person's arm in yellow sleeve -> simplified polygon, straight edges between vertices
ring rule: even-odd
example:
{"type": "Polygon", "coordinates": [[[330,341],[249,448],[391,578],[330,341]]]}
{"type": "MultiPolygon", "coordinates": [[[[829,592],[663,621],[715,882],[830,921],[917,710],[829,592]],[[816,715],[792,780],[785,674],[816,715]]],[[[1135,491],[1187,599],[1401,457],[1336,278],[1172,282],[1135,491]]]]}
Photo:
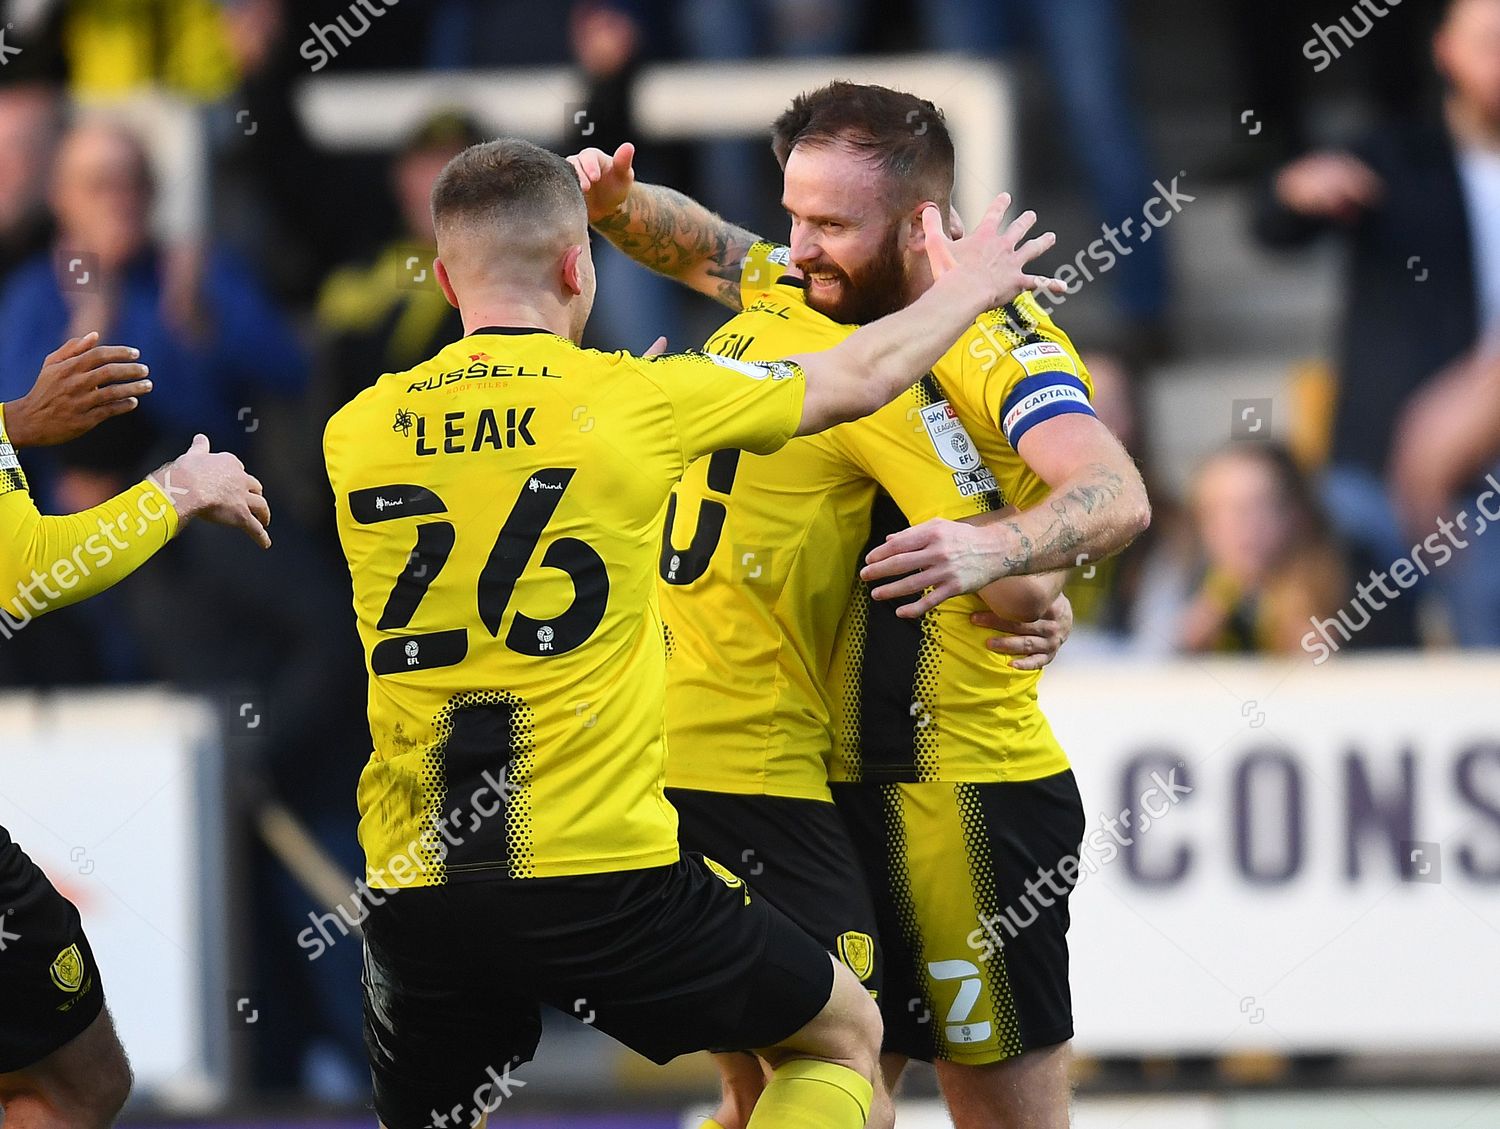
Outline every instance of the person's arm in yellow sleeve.
{"type": "Polygon", "coordinates": [[[944,600],[1007,577],[1075,567],[1087,560],[1101,560],[1125,547],[1149,525],[1151,511],[1145,488],[1134,462],[1097,417],[1070,415],[1047,421],[1050,443],[1044,449],[1034,441],[1020,454],[1052,489],[1038,504],[1011,516],[986,515],[971,524],[935,521],[897,532],[869,553],[860,576],[868,582],[885,581],[871,592],[874,599],[895,599],[927,592],[897,610],[902,618],[916,617],[944,600]]]}
{"type": "Polygon", "coordinates": [[[0,493],[0,611],[23,620],[76,603],[109,588],[133,573],[174,536],[179,526],[178,512],[160,488],[147,480],[104,504],[78,514],[59,517],[42,517],[24,487],[0,493]]]}
{"type": "Polygon", "coordinates": [[[148,479],[106,503],[75,515],[44,517],[35,506],[6,433],[4,408],[0,408],[0,607],[12,626],[102,592],[137,570],[174,536],[185,522],[195,517],[243,529],[264,548],[271,544],[265,528],[271,517],[259,484],[232,454],[211,452],[206,438],[198,435],[189,451],[148,479]]]}

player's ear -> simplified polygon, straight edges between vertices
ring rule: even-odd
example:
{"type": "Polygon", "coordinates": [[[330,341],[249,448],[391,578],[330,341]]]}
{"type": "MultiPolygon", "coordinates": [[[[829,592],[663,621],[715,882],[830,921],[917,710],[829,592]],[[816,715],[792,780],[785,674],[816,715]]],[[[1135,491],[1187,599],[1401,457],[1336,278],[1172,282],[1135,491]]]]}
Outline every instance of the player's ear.
{"type": "Polygon", "coordinates": [[[441,258],[434,258],[434,269],[440,288],[446,299],[455,309],[459,308],[459,302],[444,264],[441,258]]]}
{"type": "Polygon", "coordinates": [[[931,201],[922,201],[906,216],[906,239],[907,249],[914,254],[921,254],[925,252],[926,242],[923,214],[927,208],[937,206],[931,201]]]}
{"type": "Polygon", "coordinates": [[[949,238],[956,241],[964,237],[965,231],[964,224],[956,206],[950,203],[948,214],[948,230],[949,238]]]}
{"type": "Polygon", "coordinates": [[[581,295],[584,291],[584,278],[581,260],[584,250],[584,244],[575,244],[567,249],[561,260],[561,280],[565,290],[574,295],[581,295]]]}

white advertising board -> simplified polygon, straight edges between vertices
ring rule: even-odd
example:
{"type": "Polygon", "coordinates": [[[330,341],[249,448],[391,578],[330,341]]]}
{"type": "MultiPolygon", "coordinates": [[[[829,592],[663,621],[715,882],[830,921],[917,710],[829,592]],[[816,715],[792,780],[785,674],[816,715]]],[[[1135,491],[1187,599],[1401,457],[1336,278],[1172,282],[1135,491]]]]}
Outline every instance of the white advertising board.
{"type": "Polygon", "coordinates": [[[218,1100],[226,1090],[224,893],[220,741],[212,709],[192,698],[149,692],[0,696],[0,824],[78,907],[105,986],[107,1001],[136,1075],[136,1090],[172,1104],[198,1105],[218,1100]]]}
{"type": "Polygon", "coordinates": [[[1171,663],[1061,663],[1042,680],[1041,701],[1074,765],[1089,817],[1081,882],[1072,899],[1071,951],[1078,1050],[1090,1054],[1196,1053],[1257,1049],[1290,1053],[1381,1051],[1494,1051],[1500,1048],[1500,666],[1494,657],[1398,657],[1267,663],[1226,659],[1171,663]],[[1157,787],[1160,780],[1176,781],[1175,797],[1157,787]]]}

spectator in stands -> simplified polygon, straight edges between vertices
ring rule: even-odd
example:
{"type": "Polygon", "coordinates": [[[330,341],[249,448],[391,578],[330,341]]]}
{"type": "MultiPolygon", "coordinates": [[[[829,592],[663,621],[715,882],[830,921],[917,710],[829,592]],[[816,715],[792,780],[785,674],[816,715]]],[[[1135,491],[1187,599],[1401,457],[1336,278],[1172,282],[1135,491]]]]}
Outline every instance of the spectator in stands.
{"type": "MultiPolygon", "coordinates": [[[[1492,351],[1468,357],[1429,383],[1413,396],[1398,424],[1391,466],[1391,485],[1407,535],[1424,538],[1431,531],[1435,516],[1454,511],[1468,488],[1500,460],[1500,354],[1492,351]],[[1442,436],[1442,442],[1433,443],[1433,436],[1442,436]]],[[[1495,489],[1493,483],[1486,482],[1485,489],[1495,489]]]]}
{"type": "MultiPolygon", "coordinates": [[[[927,48],[949,52],[1012,51],[1030,37],[1038,43],[1050,75],[1070,147],[1091,191],[1094,206],[1104,222],[1117,226],[1128,217],[1137,217],[1155,189],[1127,70],[1126,53],[1129,42],[1118,0],[1095,0],[1080,4],[1025,4],[1015,0],[917,0],[927,48]]],[[[1123,324],[1119,337],[1119,352],[1131,361],[1159,357],[1167,348],[1168,271],[1164,233],[1158,230],[1150,240],[1129,240],[1131,253],[1120,257],[1114,272],[1114,296],[1123,324]]],[[[927,92],[941,105],[942,92],[927,92]]]]}
{"type": "Polygon", "coordinates": [[[455,112],[443,112],[423,123],[396,154],[391,170],[391,183],[400,214],[401,230],[397,237],[361,264],[345,266],[329,276],[318,299],[317,322],[324,339],[321,392],[327,409],[324,418],[369,385],[380,373],[410,368],[436,353],[440,347],[463,336],[462,321],[438,288],[431,264],[436,253],[430,203],[431,186],[444,165],[461,150],[484,139],[475,123],[455,112]]]}
{"type": "MultiPolygon", "coordinates": [[[[624,141],[639,141],[634,109],[634,89],[650,31],[636,5],[623,0],[583,0],[570,11],[569,47],[587,85],[585,103],[564,126],[564,151],[576,151],[589,145],[612,150],[624,141]]],[[[584,342],[597,348],[643,350],[659,333],[684,345],[680,313],[684,297],[668,279],[631,261],[602,237],[593,238],[593,251],[599,291],[584,342]]],[[[662,146],[652,145],[637,161],[637,173],[645,180],[671,180],[664,169],[662,146]]]]}
{"type": "Polygon", "coordinates": [[[51,244],[52,228],[46,205],[47,180],[60,125],[59,94],[54,87],[36,82],[0,88],[0,284],[20,265],[51,244]]]}
{"type": "Polygon", "coordinates": [[[1349,595],[1348,571],[1328,532],[1305,477],[1284,447],[1241,442],[1211,457],[1198,471],[1192,492],[1191,517],[1200,558],[1200,576],[1175,630],[1178,649],[1188,652],[1232,652],[1301,653],[1300,641],[1309,629],[1310,618],[1333,616],[1349,595]]]}
{"type": "MultiPolygon", "coordinates": [[[[174,252],[155,239],[149,222],[154,184],[142,148],[128,131],[97,118],[72,128],[61,143],[50,196],[58,228],[56,247],[20,268],[0,295],[0,401],[26,389],[11,383],[49,351],[49,342],[79,324],[137,344],[156,387],[138,410],[61,451],[48,479],[59,511],[70,512],[91,504],[151,466],[157,445],[184,445],[196,430],[261,451],[268,481],[275,481],[275,464],[296,465],[297,448],[316,447],[320,425],[305,426],[309,362],[287,319],[238,257],[212,246],[192,255],[193,270],[173,276],[166,264],[174,252]],[[278,401],[289,402],[291,422],[278,418],[278,401]],[[191,287],[170,284],[173,277],[192,279],[191,287]]],[[[15,666],[32,681],[167,680],[189,691],[219,695],[234,691],[264,704],[271,730],[260,766],[272,791],[304,818],[325,843],[355,843],[349,800],[368,738],[360,711],[362,669],[354,636],[341,624],[348,597],[333,560],[284,511],[276,524],[276,551],[252,562],[213,529],[169,547],[151,572],[72,610],[67,652],[15,655],[15,666]]],[[[322,977],[295,997],[310,1010],[297,1038],[324,1034],[323,1074],[357,1079],[360,1057],[356,951],[326,960],[322,977]],[[321,987],[343,1010],[312,994],[321,987]]],[[[281,930],[257,945],[289,944],[306,909],[284,891],[265,917],[281,930]]],[[[51,632],[19,635],[14,643],[33,648],[51,646],[51,632]]],[[[319,1093],[340,1092],[325,1080],[319,1093]]]]}
{"type": "MultiPolygon", "coordinates": [[[[0,293],[0,321],[9,331],[0,342],[0,395],[15,395],[17,374],[35,370],[52,340],[94,329],[135,342],[149,360],[158,393],[137,414],[170,446],[182,446],[199,429],[214,437],[245,434],[253,406],[267,394],[296,395],[304,391],[308,370],[305,356],[285,317],[267,301],[256,281],[235,258],[210,249],[203,252],[164,248],[153,239],[149,220],[155,187],[143,149],[131,132],[101,119],[73,126],[60,146],[49,195],[58,230],[53,254],[41,253],[17,270],[0,293]],[[191,268],[171,270],[168,263],[187,258],[191,268]]],[[[128,478],[137,468],[120,464],[114,470],[128,478]]]]}
{"type": "MultiPolygon", "coordinates": [[[[306,359],[285,318],[263,296],[255,280],[236,260],[216,252],[170,252],[154,242],[149,224],[153,186],[145,155],[135,136],[115,125],[96,119],[71,128],[59,148],[49,197],[58,229],[55,246],[15,270],[0,295],[0,400],[25,391],[14,382],[37,368],[55,340],[91,330],[136,343],[151,368],[156,392],[139,410],[35,465],[33,480],[55,512],[77,512],[110,497],[151,466],[155,447],[182,448],[201,429],[217,444],[232,439],[243,445],[270,394],[300,395],[307,381],[306,359]],[[174,254],[180,263],[174,271],[166,266],[174,254]]],[[[171,633],[118,631],[126,616],[118,602],[141,594],[145,585],[135,585],[79,607],[78,614],[96,620],[100,667],[106,676],[128,678],[153,669],[138,649],[152,641],[191,671],[191,656],[175,653],[163,642],[171,633]]],[[[198,554],[223,543],[210,537],[190,549],[198,554]]],[[[165,565],[150,582],[165,581],[171,570],[165,565]]],[[[149,609],[141,608],[142,622],[149,623],[149,609]]]]}
{"type": "MultiPolygon", "coordinates": [[[[1350,151],[1315,152],[1281,169],[1257,225],[1262,239],[1275,246],[1297,246],[1330,229],[1341,230],[1350,245],[1342,335],[1338,359],[1340,389],[1333,427],[1331,463],[1323,481],[1326,504],[1340,535],[1378,561],[1389,563],[1410,549],[1398,522],[1386,484],[1396,420],[1414,393],[1435,376],[1500,331],[1500,0],[1452,0],[1434,40],[1434,58],[1449,90],[1440,115],[1390,123],[1350,151]]],[[[1500,645],[1500,590],[1500,539],[1476,542],[1463,566],[1434,573],[1462,642],[1471,645],[1500,645]]],[[[1422,437],[1432,447],[1447,442],[1443,433],[1422,437]]]]}

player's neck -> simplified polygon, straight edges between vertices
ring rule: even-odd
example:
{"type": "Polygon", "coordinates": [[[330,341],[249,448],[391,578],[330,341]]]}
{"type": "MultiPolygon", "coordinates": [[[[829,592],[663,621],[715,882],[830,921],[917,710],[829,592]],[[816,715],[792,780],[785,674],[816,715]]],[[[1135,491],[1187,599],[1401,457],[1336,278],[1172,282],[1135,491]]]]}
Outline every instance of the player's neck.
{"type": "Polygon", "coordinates": [[[543,330],[573,340],[571,318],[567,310],[559,307],[499,298],[462,304],[461,314],[466,336],[486,327],[527,328],[543,330]]]}

